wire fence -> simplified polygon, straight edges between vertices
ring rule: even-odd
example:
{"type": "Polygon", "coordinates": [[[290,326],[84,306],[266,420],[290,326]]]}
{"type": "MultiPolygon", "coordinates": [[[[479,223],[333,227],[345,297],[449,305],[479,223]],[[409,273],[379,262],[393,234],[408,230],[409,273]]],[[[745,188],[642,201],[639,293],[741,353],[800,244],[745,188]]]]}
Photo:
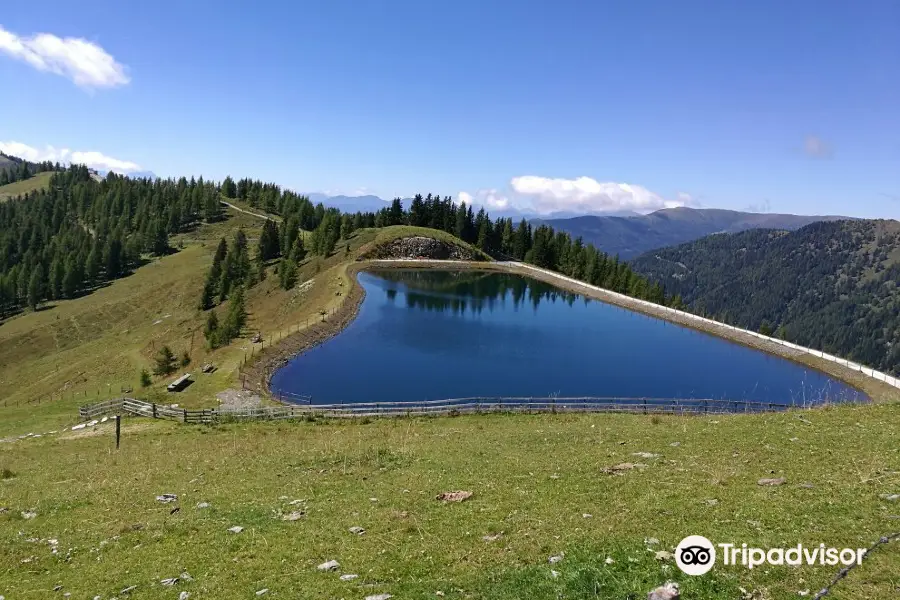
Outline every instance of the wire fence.
{"type": "Polygon", "coordinates": [[[794,409],[805,409],[820,405],[809,405],[737,400],[713,399],[579,397],[565,398],[500,397],[469,397],[440,400],[413,402],[374,402],[316,405],[308,403],[261,407],[186,409],[129,398],[117,399],[79,407],[80,419],[92,419],[105,414],[122,414],[174,420],[186,423],[209,423],[224,420],[259,420],[308,419],[312,417],[402,417],[498,413],[574,413],[597,412],[613,413],[685,415],[779,412],[794,409]]]}

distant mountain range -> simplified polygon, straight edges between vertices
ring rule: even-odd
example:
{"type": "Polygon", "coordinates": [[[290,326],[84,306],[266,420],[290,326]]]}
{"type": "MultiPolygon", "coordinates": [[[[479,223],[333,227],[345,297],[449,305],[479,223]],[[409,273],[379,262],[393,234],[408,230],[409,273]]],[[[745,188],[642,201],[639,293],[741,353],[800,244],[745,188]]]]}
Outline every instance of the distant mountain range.
{"type": "Polygon", "coordinates": [[[382,208],[390,207],[391,202],[374,195],[354,196],[339,195],[335,196],[319,193],[311,193],[307,195],[313,204],[321,203],[328,207],[337,208],[343,212],[353,213],[360,212],[376,212],[382,208]]]}
{"type": "Polygon", "coordinates": [[[677,294],[693,310],[736,325],[775,334],[791,341],[846,357],[896,375],[900,370],[900,223],[893,220],[859,220],[817,222],[793,231],[755,229],[734,234],[712,235],[681,245],[649,252],[629,262],[635,272],[664,285],[668,294],[677,294]]]}
{"type": "Polygon", "coordinates": [[[564,219],[534,219],[533,224],[546,224],[568,233],[574,237],[581,236],[586,242],[611,255],[617,254],[627,260],[650,250],[671,246],[695,240],[714,233],[731,233],[760,228],[769,229],[795,230],[814,222],[850,219],[842,216],[809,216],[785,214],[754,213],[717,209],[696,209],[682,207],[664,209],[645,215],[623,217],[615,216],[582,216],[564,219]]]}
{"type": "MultiPolygon", "coordinates": [[[[321,193],[311,193],[307,194],[313,204],[321,203],[328,207],[338,208],[343,212],[353,213],[358,212],[376,212],[382,208],[389,207],[392,200],[387,200],[374,195],[352,196],[341,195],[331,196],[321,193]]],[[[514,208],[504,209],[486,209],[492,218],[512,218],[516,220],[524,218],[530,221],[536,219],[565,219],[584,216],[584,213],[560,211],[545,215],[540,215],[532,211],[525,211],[514,208]]],[[[601,216],[634,217],[641,216],[637,213],[632,211],[616,211],[618,212],[605,213],[601,216]]],[[[404,207],[408,207],[411,198],[405,198],[401,200],[404,207]]],[[[480,205],[475,205],[475,211],[479,209],[480,205]]]]}

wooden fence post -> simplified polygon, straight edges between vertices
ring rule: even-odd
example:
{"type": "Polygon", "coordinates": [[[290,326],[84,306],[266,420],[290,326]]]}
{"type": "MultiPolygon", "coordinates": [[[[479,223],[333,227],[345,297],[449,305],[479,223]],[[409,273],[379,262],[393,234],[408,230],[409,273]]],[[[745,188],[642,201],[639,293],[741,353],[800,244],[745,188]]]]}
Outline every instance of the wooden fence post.
{"type": "Polygon", "coordinates": [[[121,431],[120,427],[121,423],[121,415],[115,415],[116,425],[116,448],[118,451],[120,444],[120,435],[121,431]]]}
{"type": "Polygon", "coordinates": [[[187,423],[188,422],[187,411],[186,409],[183,409],[183,423],[187,423]]]}
{"type": "Polygon", "coordinates": [[[157,418],[157,407],[156,403],[153,403],[152,406],[152,416],[154,419],[157,418]]]}

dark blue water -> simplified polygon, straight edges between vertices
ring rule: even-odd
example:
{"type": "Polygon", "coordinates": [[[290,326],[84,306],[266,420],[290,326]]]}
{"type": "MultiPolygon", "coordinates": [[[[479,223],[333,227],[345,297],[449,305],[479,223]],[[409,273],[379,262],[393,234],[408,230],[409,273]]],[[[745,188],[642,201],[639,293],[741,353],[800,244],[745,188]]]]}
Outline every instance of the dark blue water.
{"type": "Polygon", "coordinates": [[[335,338],[292,360],[272,376],[272,391],[311,395],[313,404],[414,401],[480,396],[574,397],[578,396],[724,399],[792,404],[805,404],[866,399],[861,392],[818,372],[783,359],[711,336],[571,293],[525,277],[494,272],[401,270],[362,272],[358,274],[367,294],[355,321],[335,338]]]}

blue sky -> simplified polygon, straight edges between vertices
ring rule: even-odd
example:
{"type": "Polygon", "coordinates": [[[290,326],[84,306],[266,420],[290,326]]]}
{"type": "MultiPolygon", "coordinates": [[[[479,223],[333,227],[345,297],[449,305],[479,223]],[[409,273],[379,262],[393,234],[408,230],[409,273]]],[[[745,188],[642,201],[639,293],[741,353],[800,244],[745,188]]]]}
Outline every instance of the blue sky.
{"type": "Polygon", "coordinates": [[[892,0],[846,1],[666,2],[364,0],[139,3],[43,0],[40,10],[3,11],[0,23],[0,140],[7,149],[28,147],[39,156],[58,155],[152,171],[160,175],[251,176],[306,192],[373,193],[386,197],[427,191],[473,199],[494,208],[517,206],[539,211],[637,209],[643,211],[682,204],[786,212],[897,217],[900,211],[900,4],[892,0]]]}

